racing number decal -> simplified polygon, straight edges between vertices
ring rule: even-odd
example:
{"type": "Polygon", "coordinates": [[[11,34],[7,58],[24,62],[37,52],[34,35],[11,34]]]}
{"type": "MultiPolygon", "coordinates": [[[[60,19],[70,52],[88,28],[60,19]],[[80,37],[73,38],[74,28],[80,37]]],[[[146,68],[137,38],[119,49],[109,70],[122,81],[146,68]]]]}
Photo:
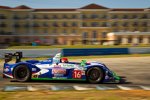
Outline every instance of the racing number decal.
{"type": "Polygon", "coordinates": [[[81,70],[74,70],[73,73],[73,78],[80,79],[81,79],[82,75],[82,74],[81,70]]]}

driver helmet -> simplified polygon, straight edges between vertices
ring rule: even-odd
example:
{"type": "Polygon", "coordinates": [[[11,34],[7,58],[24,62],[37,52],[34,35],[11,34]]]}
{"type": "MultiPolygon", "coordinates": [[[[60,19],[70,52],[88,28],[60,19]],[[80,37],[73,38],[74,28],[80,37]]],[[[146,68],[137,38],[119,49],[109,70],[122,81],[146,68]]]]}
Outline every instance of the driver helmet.
{"type": "Polygon", "coordinates": [[[68,63],[68,58],[62,58],[61,61],[63,63],[68,63]]]}

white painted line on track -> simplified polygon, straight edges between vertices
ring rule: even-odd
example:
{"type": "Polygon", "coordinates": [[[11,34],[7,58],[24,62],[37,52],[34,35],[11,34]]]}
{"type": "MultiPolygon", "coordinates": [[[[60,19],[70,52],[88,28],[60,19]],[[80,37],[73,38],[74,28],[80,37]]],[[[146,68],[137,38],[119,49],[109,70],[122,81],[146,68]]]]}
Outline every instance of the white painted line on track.
{"type": "Polygon", "coordinates": [[[116,86],[122,90],[135,90],[133,88],[125,86],[118,85],[116,86]]]}
{"type": "Polygon", "coordinates": [[[117,87],[113,87],[103,86],[96,86],[96,89],[99,90],[112,90],[119,89],[117,87]]]}
{"type": "Polygon", "coordinates": [[[144,90],[150,90],[150,86],[139,86],[144,90]]]}
{"type": "Polygon", "coordinates": [[[37,88],[32,87],[34,86],[27,86],[27,90],[30,91],[36,91],[40,89],[37,88]]]}
{"type": "Polygon", "coordinates": [[[76,90],[91,90],[95,88],[90,88],[78,86],[74,85],[73,88],[76,90]]]}

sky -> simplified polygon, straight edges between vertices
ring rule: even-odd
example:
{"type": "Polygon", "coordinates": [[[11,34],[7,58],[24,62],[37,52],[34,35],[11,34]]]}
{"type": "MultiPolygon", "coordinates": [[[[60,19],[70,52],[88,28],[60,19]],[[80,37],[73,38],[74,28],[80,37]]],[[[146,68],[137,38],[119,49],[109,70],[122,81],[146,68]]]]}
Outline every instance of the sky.
{"type": "Polygon", "coordinates": [[[109,8],[149,8],[150,6],[150,0],[0,0],[0,5],[5,6],[15,7],[19,5],[26,5],[32,8],[79,8],[89,4],[92,3],[98,4],[109,8]]]}

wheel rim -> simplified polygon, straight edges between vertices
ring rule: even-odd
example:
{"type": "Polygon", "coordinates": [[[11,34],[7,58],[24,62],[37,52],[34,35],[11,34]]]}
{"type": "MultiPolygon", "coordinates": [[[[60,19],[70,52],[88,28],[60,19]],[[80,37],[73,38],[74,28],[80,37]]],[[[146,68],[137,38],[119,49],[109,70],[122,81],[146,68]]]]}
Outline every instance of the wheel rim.
{"type": "Polygon", "coordinates": [[[92,69],[89,73],[89,79],[96,81],[96,80],[100,79],[101,73],[100,74],[99,70],[95,69],[92,69]]]}
{"type": "Polygon", "coordinates": [[[22,67],[18,69],[17,72],[17,78],[19,79],[23,79],[27,77],[27,69],[23,67],[22,67]]]}

